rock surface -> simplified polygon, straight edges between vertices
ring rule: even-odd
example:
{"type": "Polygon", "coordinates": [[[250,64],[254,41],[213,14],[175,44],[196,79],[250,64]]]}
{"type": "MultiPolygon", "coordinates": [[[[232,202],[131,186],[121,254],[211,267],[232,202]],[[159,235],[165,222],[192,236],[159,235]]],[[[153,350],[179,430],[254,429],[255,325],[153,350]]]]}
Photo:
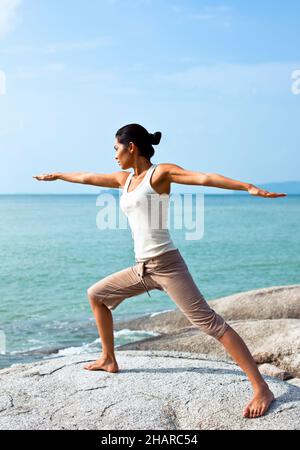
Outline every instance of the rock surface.
{"type": "MultiPolygon", "coordinates": [[[[209,301],[210,306],[226,320],[241,336],[247,344],[257,363],[262,364],[271,364],[277,366],[279,370],[289,372],[295,377],[300,377],[300,285],[289,285],[287,286],[276,286],[248,291],[209,301]]],[[[197,330],[178,308],[160,314],[150,315],[129,321],[114,324],[116,330],[127,328],[134,330],[141,330],[159,332],[160,336],[133,343],[120,347],[120,350],[164,350],[162,349],[206,353],[225,360],[231,360],[230,357],[215,339],[197,330]]]]}
{"type": "Polygon", "coordinates": [[[294,379],[292,375],[288,372],[281,369],[271,364],[266,363],[259,365],[259,370],[261,374],[266,375],[273,377],[280,378],[278,379],[285,380],[294,379]]]}
{"type": "Polygon", "coordinates": [[[288,380],[287,383],[289,383],[300,388],[300,378],[295,378],[288,380]]]}
{"type": "MultiPolygon", "coordinates": [[[[300,319],[300,285],[290,285],[286,286],[276,286],[243,292],[236,294],[209,301],[209,305],[226,320],[252,320],[279,319],[283,318],[300,319]]],[[[150,315],[129,321],[117,323],[114,328],[117,330],[127,327],[133,330],[137,329],[150,330],[162,333],[168,333],[191,325],[191,323],[178,308],[171,311],[164,312],[160,314],[150,315]]]]}
{"type": "Polygon", "coordinates": [[[206,355],[164,351],[115,351],[121,372],[90,371],[83,369],[84,364],[99,357],[99,354],[88,354],[47,359],[33,364],[14,365],[0,371],[1,392],[0,397],[0,429],[50,429],[153,430],[256,429],[300,429],[300,388],[275,378],[264,376],[276,398],[265,415],[257,419],[244,418],[241,412],[252,397],[251,385],[239,367],[233,363],[217,360],[206,355]]]}
{"type": "MultiPolygon", "coordinates": [[[[272,320],[253,320],[227,321],[232,328],[242,337],[249,349],[258,364],[269,363],[289,372],[295,377],[300,377],[300,319],[276,319],[272,320]]],[[[140,341],[123,345],[117,349],[122,350],[160,350],[181,351],[199,353],[205,353],[223,360],[232,360],[230,356],[225,350],[223,346],[217,340],[201,331],[196,326],[190,326],[171,333],[153,337],[140,341]]]]}
{"type": "Polygon", "coordinates": [[[232,295],[211,301],[209,305],[226,319],[234,320],[238,320],[257,319],[255,320],[288,318],[295,319],[300,319],[300,285],[290,285],[286,286],[275,286],[266,288],[262,288],[232,295]]]}

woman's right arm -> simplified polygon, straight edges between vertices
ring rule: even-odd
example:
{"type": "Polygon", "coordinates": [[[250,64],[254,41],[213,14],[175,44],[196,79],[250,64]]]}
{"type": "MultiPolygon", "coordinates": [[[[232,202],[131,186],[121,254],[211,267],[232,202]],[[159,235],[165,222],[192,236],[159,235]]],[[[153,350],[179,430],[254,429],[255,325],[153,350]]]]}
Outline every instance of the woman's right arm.
{"type": "Polygon", "coordinates": [[[124,185],[127,178],[129,172],[119,171],[108,174],[99,174],[91,172],[82,172],[60,173],[60,172],[49,174],[38,175],[33,177],[40,181],[48,181],[61,180],[76,183],[92,185],[111,188],[118,188],[124,185]]]}

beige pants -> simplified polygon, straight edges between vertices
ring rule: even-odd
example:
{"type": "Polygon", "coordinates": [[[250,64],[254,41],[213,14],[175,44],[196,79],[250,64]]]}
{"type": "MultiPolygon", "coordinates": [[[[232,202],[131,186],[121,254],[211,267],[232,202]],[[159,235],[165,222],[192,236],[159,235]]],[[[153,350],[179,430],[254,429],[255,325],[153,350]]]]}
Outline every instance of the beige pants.
{"type": "Polygon", "coordinates": [[[217,339],[221,337],[229,326],[222,317],[213,310],[206,301],[195,283],[183,258],[178,249],[173,249],[154,257],[144,262],[140,262],[136,261],[135,265],[129,267],[109,275],[94,284],[87,289],[87,294],[89,298],[104,303],[110,310],[114,310],[123,300],[140,294],[146,291],[150,297],[149,291],[155,289],[163,291],[172,299],[189,320],[193,324],[206,333],[217,339]]]}

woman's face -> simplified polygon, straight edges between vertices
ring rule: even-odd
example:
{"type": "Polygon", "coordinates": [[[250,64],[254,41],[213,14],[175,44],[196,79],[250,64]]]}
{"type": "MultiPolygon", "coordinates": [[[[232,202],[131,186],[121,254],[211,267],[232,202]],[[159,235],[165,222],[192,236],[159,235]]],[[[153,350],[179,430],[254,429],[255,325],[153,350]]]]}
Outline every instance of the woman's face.
{"type": "Polygon", "coordinates": [[[122,144],[118,142],[117,138],[116,137],[114,144],[115,154],[115,158],[117,161],[121,169],[126,169],[130,167],[131,167],[132,157],[132,153],[130,153],[128,149],[122,144]]]}

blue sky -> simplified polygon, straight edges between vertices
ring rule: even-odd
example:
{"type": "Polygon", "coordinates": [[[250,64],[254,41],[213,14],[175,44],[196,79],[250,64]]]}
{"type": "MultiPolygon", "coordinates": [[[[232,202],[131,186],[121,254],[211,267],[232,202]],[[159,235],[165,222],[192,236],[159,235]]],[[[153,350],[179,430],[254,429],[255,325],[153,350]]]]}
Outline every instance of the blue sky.
{"type": "MultiPolygon", "coordinates": [[[[276,181],[299,180],[300,154],[299,150],[300,132],[299,122],[300,96],[292,92],[292,73],[300,68],[299,43],[300,4],[298,0],[230,1],[154,0],[0,0],[0,193],[47,193],[66,192],[97,193],[98,188],[59,181],[49,183],[37,181],[31,177],[39,173],[89,171],[104,173],[120,170],[114,159],[114,136],[117,129],[128,123],[141,123],[149,132],[162,131],[162,139],[151,162],[172,162],[191,170],[217,173],[246,182],[261,183],[276,181]]],[[[182,185],[173,185],[172,191],[185,191],[182,185]]]]}

